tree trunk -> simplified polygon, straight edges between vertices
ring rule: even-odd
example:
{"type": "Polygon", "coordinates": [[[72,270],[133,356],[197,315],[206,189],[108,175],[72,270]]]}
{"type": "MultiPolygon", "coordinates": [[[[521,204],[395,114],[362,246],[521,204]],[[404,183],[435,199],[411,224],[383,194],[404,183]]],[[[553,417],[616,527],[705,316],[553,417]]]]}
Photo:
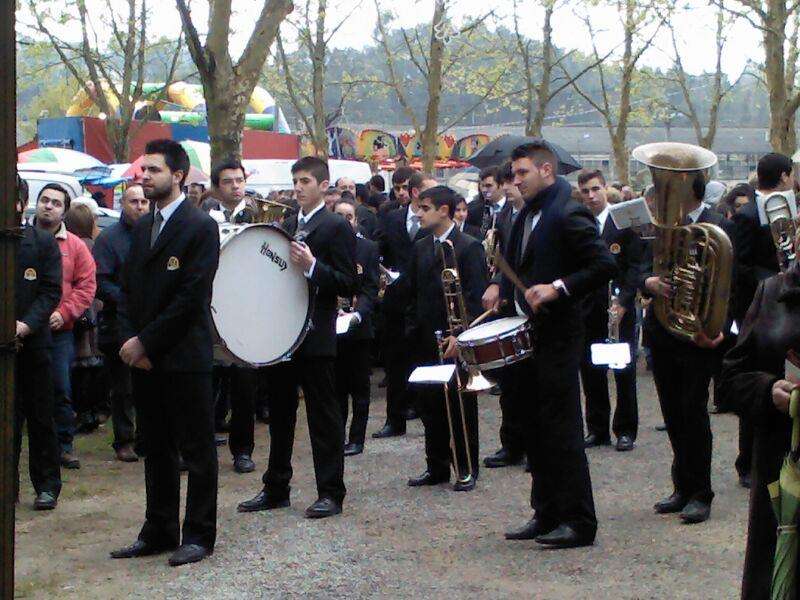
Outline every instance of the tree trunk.
{"type": "Polygon", "coordinates": [[[550,91],[553,66],[553,50],[551,22],[555,3],[547,1],[545,8],[545,14],[543,30],[542,53],[542,73],[539,85],[536,90],[536,109],[532,120],[527,128],[527,135],[542,137],[543,125],[550,99],[550,91]]]}
{"type": "Polygon", "coordinates": [[[428,99],[425,124],[422,134],[422,155],[423,172],[432,173],[436,156],[439,109],[440,105],[442,84],[442,65],[445,48],[443,39],[438,38],[436,32],[436,26],[443,23],[446,18],[446,10],[444,0],[436,0],[435,8],[431,27],[430,52],[428,66],[428,99]]]}
{"type": "Polygon", "coordinates": [[[328,156],[328,141],[326,129],[326,120],[324,100],[325,62],[326,49],[325,30],[325,21],[327,6],[326,0],[318,0],[318,6],[315,33],[315,40],[312,48],[310,48],[312,61],[312,83],[313,117],[314,130],[311,134],[317,155],[325,160],[328,156]]]}
{"type": "Polygon", "coordinates": [[[794,142],[789,140],[785,110],[787,99],[787,91],[785,77],[784,44],[787,18],[785,0],[768,0],[763,40],[765,56],[765,77],[768,89],[770,110],[769,141],[774,151],[791,154],[794,150],[794,142]]]}
{"type": "Polygon", "coordinates": [[[611,135],[611,141],[614,163],[615,179],[625,185],[629,184],[629,157],[626,143],[625,134],[615,133],[611,135]]]}
{"type": "Polygon", "coordinates": [[[213,89],[204,88],[207,112],[208,127],[210,142],[210,160],[212,168],[221,162],[229,159],[242,160],[242,151],[241,147],[243,132],[245,111],[248,103],[240,99],[244,92],[232,93],[238,86],[233,78],[224,77],[219,72],[213,82],[213,89]]]}

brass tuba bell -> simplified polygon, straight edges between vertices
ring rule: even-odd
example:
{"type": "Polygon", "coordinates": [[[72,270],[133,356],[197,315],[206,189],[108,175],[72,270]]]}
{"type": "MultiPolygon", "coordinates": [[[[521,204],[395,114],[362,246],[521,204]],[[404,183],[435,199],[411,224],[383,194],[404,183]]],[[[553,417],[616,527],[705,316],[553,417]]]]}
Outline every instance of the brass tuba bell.
{"type": "Polygon", "coordinates": [[[650,168],[655,191],[655,208],[654,221],[656,232],[653,244],[653,273],[674,285],[675,293],[671,298],[655,297],[653,303],[656,318],[672,334],[684,340],[692,340],[696,334],[702,332],[711,339],[716,338],[722,330],[727,319],[733,261],[732,244],[726,233],[718,226],[707,223],[683,224],[689,208],[695,201],[693,185],[696,177],[705,177],[707,172],[718,160],[713,152],[695,145],[670,142],[660,142],[639,146],[633,150],[633,157],[650,168]]]}

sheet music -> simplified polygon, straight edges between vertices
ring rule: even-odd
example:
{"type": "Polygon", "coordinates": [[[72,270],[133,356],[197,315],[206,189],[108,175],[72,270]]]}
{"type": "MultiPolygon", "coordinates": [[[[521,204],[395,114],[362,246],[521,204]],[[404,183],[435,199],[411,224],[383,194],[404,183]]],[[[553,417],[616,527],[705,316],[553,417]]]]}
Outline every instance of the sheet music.
{"type": "Polygon", "coordinates": [[[591,356],[593,364],[599,366],[607,366],[613,369],[619,369],[624,368],[631,363],[631,355],[629,343],[596,343],[591,345],[591,356]]]}
{"type": "Polygon", "coordinates": [[[653,218],[648,206],[644,198],[638,198],[631,200],[611,205],[609,205],[609,212],[612,220],[618,229],[625,229],[631,227],[637,227],[653,223],[653,218]]]}
{"type": "Polygon", "coordinates": [[[446,364],[442,365],[424,366],[415,368],[408,380],[409,383],[427,384],[444,384],[449,382],[452,378],[455,371],[455,365],[451,364],[446,364]]]}
{"type": "Polygon", "coordinates": [[[336,318],[336,334],[341,335],[346,333],[350,330],[351,323],[356,317],[355,313],[346,313],[336,318]]]}

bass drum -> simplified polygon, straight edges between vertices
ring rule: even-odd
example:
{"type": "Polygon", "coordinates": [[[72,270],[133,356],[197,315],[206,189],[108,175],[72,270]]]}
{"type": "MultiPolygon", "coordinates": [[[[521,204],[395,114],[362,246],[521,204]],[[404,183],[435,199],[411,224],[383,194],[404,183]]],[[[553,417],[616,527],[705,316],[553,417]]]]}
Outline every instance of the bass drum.
{"type": "Polygon", "coordinates": [[[237,226],[224,225],[220,230],[221,244],[219,266],[214,280],[211,305],[213,323],[217,334],[215,358],[223,362],[262,367],[289,360],[304,339],[310,327],[312,311],[310,284],[300,268],[290,262],[290,245],[292,238],[278,227],[269,223],[237,226]]]}

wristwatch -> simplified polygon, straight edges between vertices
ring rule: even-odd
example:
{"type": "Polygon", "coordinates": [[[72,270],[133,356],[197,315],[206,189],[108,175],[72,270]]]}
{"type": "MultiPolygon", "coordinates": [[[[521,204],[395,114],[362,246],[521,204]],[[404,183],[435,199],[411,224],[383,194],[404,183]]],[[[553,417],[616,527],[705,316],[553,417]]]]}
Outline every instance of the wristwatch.
{"type": "Polygon", "coordinates": [[[562,279],[558,279],[553,281],[551,285],[558,291],[560,297],[569,296],[569,293],[562,279]]]}

